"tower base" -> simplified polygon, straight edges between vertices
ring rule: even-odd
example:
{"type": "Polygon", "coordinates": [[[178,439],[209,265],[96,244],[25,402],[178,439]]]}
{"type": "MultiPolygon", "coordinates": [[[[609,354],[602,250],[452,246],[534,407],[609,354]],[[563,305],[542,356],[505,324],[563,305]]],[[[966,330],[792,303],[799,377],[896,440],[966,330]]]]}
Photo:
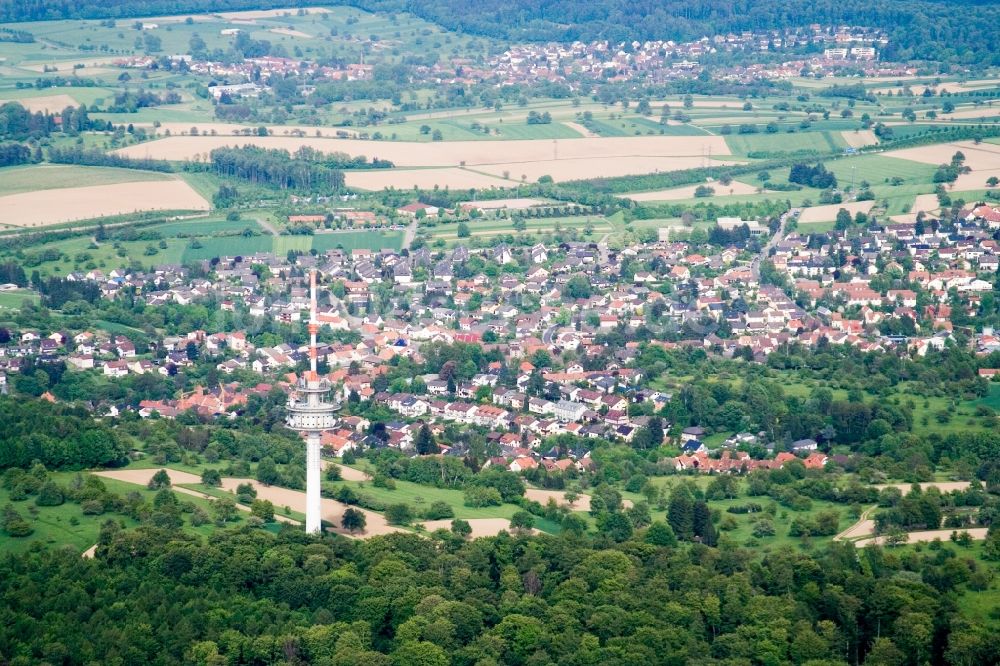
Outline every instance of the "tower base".
{"type": "Polygon", "coordinates": [[[319,433],[309,433],[307,440],[306,477],[306,533],[320,533],[322,529],[321,508],[321,484],[320,480],[321,464],[321,443],[319,433]]]}

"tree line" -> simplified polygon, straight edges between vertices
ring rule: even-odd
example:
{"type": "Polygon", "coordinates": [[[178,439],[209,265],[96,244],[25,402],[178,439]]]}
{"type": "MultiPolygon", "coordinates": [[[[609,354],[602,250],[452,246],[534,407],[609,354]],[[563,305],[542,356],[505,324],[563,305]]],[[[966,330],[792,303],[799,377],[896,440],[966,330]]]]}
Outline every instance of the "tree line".
{"type": "Polygon", "coordinates": [[[108,167],[126,168],[169,173],[173,171],[171,164],[164,160],[149,158],[132,158],[112,153],[108,153],[96,148],[85,148],[81,146],[71,146],[60,148],[53,146],[48,149],[48,160],[53,163],[108,167]]]}
{"type": "Polygon", "coordinates": [[[60,131],[69,134],[75,134],[84,131],[109,131],[114,129],[113,124],[108,121],[90,119],[85,106],[75,107],[69,106],[59,113],[37,112],[33,113],[29,111],[18,102],[6,102],[0,106],[0,139],[19,141],[50,136],[51,132],[60,131]]]}

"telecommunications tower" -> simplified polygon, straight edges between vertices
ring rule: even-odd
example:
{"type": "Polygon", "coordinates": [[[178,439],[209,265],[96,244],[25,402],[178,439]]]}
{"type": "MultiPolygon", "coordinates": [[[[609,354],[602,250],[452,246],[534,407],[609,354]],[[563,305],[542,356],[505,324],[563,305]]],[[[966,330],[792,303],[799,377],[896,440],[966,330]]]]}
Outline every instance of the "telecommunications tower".
{"type": "Polygon", "coordinates": [[[289,428],[302,432],[306,435],[306,533],[316,533],[321,531],[321,497],[320,492],[321,452],[321,432],[334,426],[334,415],[337,405],[326,400],[332,386],[328,379],[320,377],[317,371],[317,335],[319,327],[317,319],[317,299],[316,274],[313,270],[310,275],[310,318],[308,326],[310,337],[309,355],[310,367],[298,380],[287,404],[287,424],[289,428]]]}

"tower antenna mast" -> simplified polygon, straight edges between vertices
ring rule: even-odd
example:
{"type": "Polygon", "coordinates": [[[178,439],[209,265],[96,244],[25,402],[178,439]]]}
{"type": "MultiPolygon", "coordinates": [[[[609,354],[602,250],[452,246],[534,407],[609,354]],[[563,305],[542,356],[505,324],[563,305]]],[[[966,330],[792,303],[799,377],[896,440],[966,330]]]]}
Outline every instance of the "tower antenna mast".
{"type": "Polygon", "coordinates": [[[334,422],[334,414],[338,406],[326,399],[332,387],[328,379],[320,377],[318,371],[318,350],[317,339],[318,329],[316,271],[310,272],[310,315],[308,326],[310,339],[309,350],[310,369],[299,378],[288,403],[287,423],[290,428],[302,432],[306,438],[306,533],[319,533],[322,528],[320,484],[321,460],[321,435],[324,430],[332,429],[334,422]]]}

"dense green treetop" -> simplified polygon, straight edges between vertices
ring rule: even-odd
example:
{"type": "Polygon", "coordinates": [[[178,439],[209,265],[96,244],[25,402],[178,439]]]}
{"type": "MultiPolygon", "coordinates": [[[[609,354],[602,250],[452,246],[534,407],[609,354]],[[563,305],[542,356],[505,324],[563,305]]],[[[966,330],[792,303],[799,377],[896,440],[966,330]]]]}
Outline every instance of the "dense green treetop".
{"type": "Polygon", "coordinates": [[[616,544],[571,535],[564,537],[508,535],[470,541],[444,530],[432,538],[399,534],[358,542],[334,536],[316,540],[287,527],[277,535],[253,528],[220,532],[209,543],[155,526],[123,531],[111,520],[104,526],[95,561],[66,550],[42,548],[0,561],[0,652],[6,663],[205,664],[604,664],[700,664],[995,663],[999,656],[987,629],[964,623],[955,612],[955,596],[976,567],[945,547],[927,554],[897,554],[876,549],[857,552],[852,544],[837,544],[814,556],[780,549],[760,557],[731,543],[674,547],[664,525],[616,544]]]}

